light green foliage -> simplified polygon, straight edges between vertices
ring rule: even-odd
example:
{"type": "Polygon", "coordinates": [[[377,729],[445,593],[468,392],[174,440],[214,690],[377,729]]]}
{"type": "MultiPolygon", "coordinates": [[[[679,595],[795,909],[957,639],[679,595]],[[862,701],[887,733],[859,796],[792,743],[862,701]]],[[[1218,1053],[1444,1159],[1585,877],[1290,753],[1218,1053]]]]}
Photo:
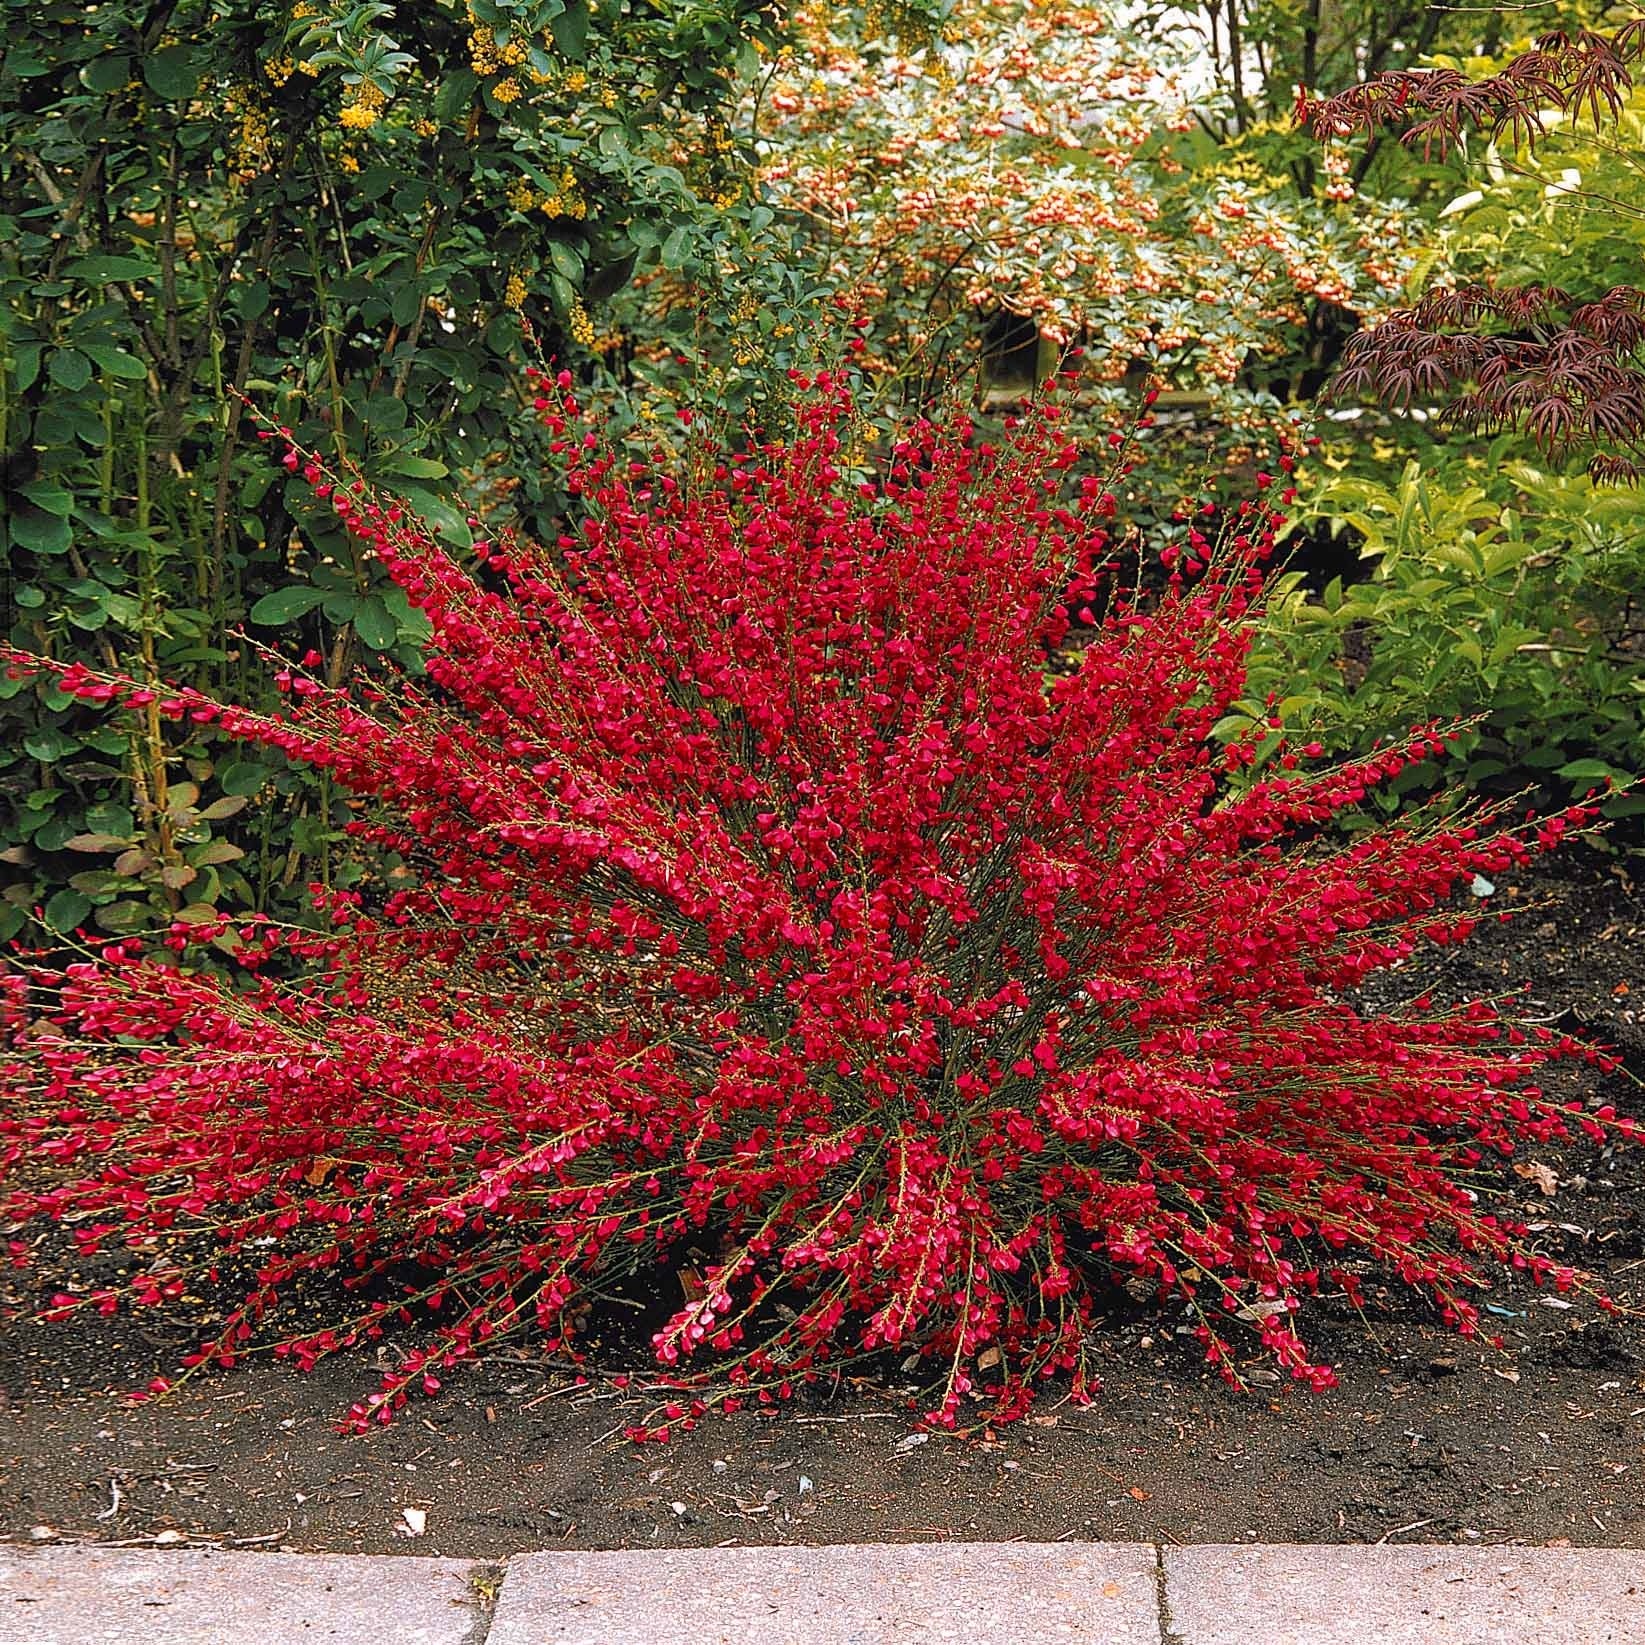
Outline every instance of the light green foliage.
{"type": "MultiPolygon", "coordinates": [[[[1645,505],[1633,491],[1594,487],[1580,472],[1551,472],[1526,436],[1444,440],[1418,419],[1371,417],[1359,426],[1322,423],[1329,461],[1304,491],[1302,522],[1359,562],[1321,588],[1295,571],[1281,576],[1254,658],[1250,697],[1226,730],[1247,726],[1272,691],[1288,724],[1316,735],[1334,752],[1360,751],[1422,719],[1476,718],[1460,745],[1469,781],[1489,788],[1537,783],[1564,794],[1645,773],[1645,505]]],[[[1435,282],[1560,286],[1581,302],[1619,285],[1645,283],[1645,94],[1634,93],[1618,120],[1574,125],[1553,116],[1535,151],[1481,144],[1448,164],[1425,165],[1392,140],[1380,145],[1370,178],[1400,177],[1433,215],[1426,251],[1417,259],[1407,296],[1435,282]]],[[[1434,56],[1430,61],[1479,77],[1528,44],[1525,21],[1499,12],[1484,36],[1498,56],[1434,56]]],[[[1605,7],[1572,5],[1546,25],[1603,25],[1605,7]]],[[[1436,775],[1418,769],[1382,797],[1388,807],[1436,775]]],[[[1612,816],[1645,811],[1645,798],[1633,792],[1609,801],[1612,816]]]]}
{"type": "MultiPolygon", "coordinates": [[[[1362,582],[1333,577],[1320,595],[1310,592],[1300,571],[1281,574],[1253,658],[1249,696],[1227,731],[1243,730],[1273,692],[1286,725],[1321,740],[1333,754],[1360,751],[1421,721],[1478,718],[1458,745],[1469,783],[1490,788],[1536,782],[1579,795],[1611,778],[1624,783],[1645,768],[1645,602],[1645,516],[1633,494],[1595,488],[1587,478],[1553,475],[1513,454],[1518,442],[1506,436],[1480,452],[1460,453],[1436,445],[1407,461],[1398,481],[1342,474],[1317,487],[1307,512],[1312,521],[1354,541],[1371,574],[1362,582]]],[[[1401,779],[1381,801],[1390,807],[1436,774],[1420,769],[1401,779]]],[[[1645,810],[1641,797],[1628,793],[1607,803],[1612,816],[1645,810]]]]}
{"type": "Polygon", "coordinates": [[[1645,284],[1645,91],[1634,91],[1616,120],[1596,131],[1590,122],[1574,122],[1552,110],[1544,115],[1548,135],[1533,150],[1487,144],[1456,180],[1461,183],[1442,203],[1429,275],[1444,274],[1457,281],[1483,280],[1499,286],[1551,284],[1581,297],[1597,297],[1618,284],[1645,284]]]}

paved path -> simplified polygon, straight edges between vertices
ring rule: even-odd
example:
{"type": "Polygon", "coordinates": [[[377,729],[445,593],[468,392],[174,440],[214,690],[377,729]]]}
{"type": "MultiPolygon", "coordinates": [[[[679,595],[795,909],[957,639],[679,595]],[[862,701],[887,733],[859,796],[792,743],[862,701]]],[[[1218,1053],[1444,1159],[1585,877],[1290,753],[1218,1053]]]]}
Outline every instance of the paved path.
{"type": "Polygon", "coordinates": [[[327,1640],[392,1645],[1118,1645],[1645,1645],[1645,1551],[1409,1546],[1207,1546],[1160,1549],[1148,1544],[947,1544],[529,1554],[499,1566],[438,1558],[115,1549],[93,1545],[0,1548],[0,1645],[290,1645],[327,1640]]]}

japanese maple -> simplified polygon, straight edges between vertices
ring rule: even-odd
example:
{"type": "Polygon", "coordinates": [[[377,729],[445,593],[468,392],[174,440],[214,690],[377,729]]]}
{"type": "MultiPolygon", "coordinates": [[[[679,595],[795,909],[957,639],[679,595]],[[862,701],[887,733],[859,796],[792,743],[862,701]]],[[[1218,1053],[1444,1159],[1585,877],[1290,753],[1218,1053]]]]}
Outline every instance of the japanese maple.
{"type": "MultiPolygon", "coordinates": [[[[1645,290],[1627,283],[1580,297],[1549,283],[1503,286],[1478,282],[1431,289],[1410,308],[1393,311],[1349,340],[1333,389],[1340,397],[1365,396],[1403,410],[1419,399],[1438,403],[1444,421],[1473,432],[1521,429],[1554,461],[1586,451],[1590,477],[1597,483],[1637,484],[1645,475],[1645,290]]],[[[1298,96],[1298,118],[1326,143],[1363,134],[1373,146],[1391,129],[1426,159],[1463,149],[1470,132],[1490,140],[1494,167],[1535,176],[1525,165],[1557,129],[1620,127],[1645,57],[1645,12],[1611,30],[1550,31],[1491,73],[1474,79],[1452,67],[1388,72],[1315,101],[1305,89],[1298,96]]],[[[1632,135],[1619,129],[1605,146],[1637,172],[1637,125],[1632,135]]],[[[1581,190],[1582,172],[1570,168],[1543,183],[1550,198],[1581,190]]],[[[1628,210],[1589,183],[1586,192],[1626,217],[1628,210]]]]}
{"type": "MultiPolygon", "coordinates": [[[[925,1368],[931,1420],[952,1426],[969,1396],[1010,1417],[1058,1372],[1083,1396],[1098,1300],[1117,1276],[1181,1305],[1212,1362],[1237,1379],[1241,1336],[1314,1386],[1333,1380],[1297,1331],[1319,1291],[1358,1292],[1369,1267],[1422,1292],[1464,1333],[1494,1269],[1572,1284],[1475,1193],[1481,1163],[1524,1142],[1631,1130],[1629,1121],[1545,1095],[1536,1078],[1550,1056],[1595,1054],[1477,1004],[1376,1013],[1354,1003],[1363,978],[1474,923],[1447,895],[1476,874],[1501,875],[1591,813],[1509,825],[1491,814],[1411,817],[1344,840],[1318,826],[1445,738],[1427,727],[1364,762],[1323,767],[1314,748],[1281,748],[1246,786],[1225,780],[1258,746],[1219,747],[1211,732],[1241,688],[1247,629],[1278,520],[1264,487],[1214,543],[1188,522],[1145,599],[1116,575],[1113,477],[1087,471],[1047,402],[993,448],[964,423],[911,423],[872,474],[845,466],[850,391],[830,372],[803,380],[791,438],[610,448],[557,378],[534,388],[581,512],[554,544],[489,540],[461,565],[410,510],[275,439],[275,448],[430,619],[427,677],[341,693],[292,665],[287,712],[267,716],[177,690],[158,704],[319,768],[362,802],[355,834],[384,854],[380,879],[319,898],[323,930],[223,921],[175,925],[159,946],[100,939],[74,964],[25,958],[6,976],[0,1213],[22,1229],[53,1220],[86,1252],[123,1257],[125,1277],[54,1297],[55,1312],[230,1299],[190,1364],[227,1363],[259,1344],[303,1364],[392,1331],[401,1358],[350,1420],[383,1419],[455,1364],[514,1334],[574,1356],[592,1295],[629,1283],[673,1309],[652,1342],[664,1381],[682,1391],[646,1434],[890,1351],[925,1368]],[[208,942],[233,952],[229,978],[188,963],[208,942]],[[1075,667],[1046,668],[1080,625],[1075,667]]],[[[142,685],[61,666],[54,683],[87,702],[146,705],[142,685]]]]}

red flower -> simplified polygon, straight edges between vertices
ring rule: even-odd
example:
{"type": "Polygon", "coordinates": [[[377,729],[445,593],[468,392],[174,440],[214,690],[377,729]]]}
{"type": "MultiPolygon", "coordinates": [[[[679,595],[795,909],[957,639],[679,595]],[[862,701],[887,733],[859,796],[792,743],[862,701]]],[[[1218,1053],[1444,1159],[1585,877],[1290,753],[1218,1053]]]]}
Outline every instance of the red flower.
{"type": "MultiPolygon", "coordinates": [[[[1252,504],[1225,543],[1194,533],[1198,571],[1140,604],[1110,604],[1068,676],[1048,679],[1042,660],[1067,637],[1070,582],[1094,590],[1109,567],[1113,483],[1081,482],[1054,417],[1027,417],[1002,450],[923,422],[904,431],[871,498],[844,471],[845,389],[826,373],[805,388],[792,441],[671,458],[604,450],[558,383],[532,382],[583,511],[551,549],[499,535],[478,584],[410,513],[364,492],[343,519],[431,621],[427,681],[350,697],[292,669],[283,715],[210,704],[230,733],[308,762],[369,804],[352,832],[406,863],[393,891],[317,893],[328,929],[174,927],[158,959],[121,940],[65,974],[34,962],[8,997],[0,1218],[57,1218],[129,1247],[136,1300],[239,1284],[238,1302],[192,1363],[228,1362],[259,1336],[301,1364],[418,1324],[423,1338],[347,1420],[383,1423],[446,1368],[521,1330],[573,1355],[590,1290],[635,1283],[676,1304],[653,1344],[667,1385],[701,1390],[660,1413],[689,1426],[710,1399],[770,1400],[866,1351],[891,1347],[929,1367],[932,1420],[949,1424],[972,1394],[1010,1417],[1058,1370],[1084,1395],[1094,1280],[1113,1269],[1146,1279],[1235,1377],[1227,1335],[1255,1321],[1265,1350],[1304,1381],[1329,1382],[1297,1333],[1317,1289],[1353,1283],[1342,1256],[1369,1258],[1475,1331],[1474,1280],[1493,1265],[1555,1272],[1463,1185],[1480,1158],[1521,1141],[1618,1128],[1613,1116],[1566,1113],[1533,1082],[1543,1061],[1579,1049],[1543,1029],[1504,1049],[1489,1007],[1368,1016],[1347,1002],[1366,975],[1454,932],[1439,905],[1477,872],[1494,877],[1589,812],[1499,832],[1487,818],[1391,825],[1326,848],[1319,827],[1403,763],[1444,750],[1438,730],[1344,767],[1300,769],[1295,754],[1234,797],[1222,770],[1256,758],[1256,740],[1220,756],[1211,731],[1242,693],[1246,632],[1274,519],[1252,504]],[[174,959],[225,934],[244,974],[222,982],[174,959]],[[337,1304],[320,1322],[285,1311],[296,1294],[337,1304]]],[[[58,668],[63,690],[132,704],[143,689],[58,668]]],[[[338,494],[317,460],[298,454],[319,496],[338,494]]],[[[207,706],[184,690],[163,711],[207,706]]]]}

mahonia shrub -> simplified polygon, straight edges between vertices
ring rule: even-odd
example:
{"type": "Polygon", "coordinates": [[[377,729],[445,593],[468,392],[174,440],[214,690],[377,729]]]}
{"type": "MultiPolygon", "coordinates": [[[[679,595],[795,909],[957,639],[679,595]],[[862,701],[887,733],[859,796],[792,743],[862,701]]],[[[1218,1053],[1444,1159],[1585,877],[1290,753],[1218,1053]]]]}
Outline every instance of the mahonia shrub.
{"type": "MultiPolygon", "coordinates": [[[[266,715],[178,690],[158,705],[319,768],[361,802],[354,832],[393,865],[371,888],[323,895],[323,930],[246,920],[174,926],[159,948],[101,938],[71,963],[26,955],[7,974],[3,1217],[55,1220],[84,1252],[127,1263],[120,1281],[53,1295],[53,1313],[228,1297],[191,1367],[269,1346],[302,1365],[400,1326],[396,1362],[348,1421],[383,1421],[451,1367],[522,1331],[556,1356],[579,1354],[591,1298],[627,1284],[666,1302],[652,1344],[669,1400],[633,1432],[644,1438],[889,1352],[925,1369],[927,1419],[953,1426],[970,1397],[1009,1418],[1059,1372],[1083,1396],[1104,1287],[1138,1280],[1188,1308],[1209,1359],[1237,1381],[1242,1334],[1307,1383],[1331,1383],[1297,1328],[1322,1289],[1357,1296],[1371,1266],[1428,1295],[1459,1330],[1479,1329],[1473,1294],[1506,1268],[1576,1285],[1475,1194],[1483,1165],[1525,1142],[1631,1132],[1628,1119],[1549,1096],[1536,1080],[1551,1056],[1603,1056],[1475,1004],[1374,1015],[1352,1003],[1362,978],[1472,924],[1447,898],[1460,879],[1506,871],[1592,813],[1512,824],[1492,813],[1412,816],[1346,842],[1320,825],[1446,738],[1428,727],[1360,762],[1322,766],[1316,748],[1281,749],[1243,786],[1227,779],[1258,752],[1212,736],[1242,686],[1247,627],[1278,521],[1261,490],[1215,544],[1188,521],[1158,576],[1123,576],[1113,476],[1084,473],[1052,400],[1025,415],[996,448],[961,421],[909,424],[872,475],[846,466],[852,399],[842,373],[799,379],[794,428],[781,440],[611,446],[571,401],[568,377],[534,379],[535,399],[583,512],[552,545],[498,538],[460,565],[408,509],[267,436],[430,621],[426,678],[336,692],[296,664],[280,672],[289,707],[266,715]],[[206,942],[233,950],[229,977],[187,963],[206,942]],[[1048,669],[1078,628],[1077,667],[1048,669]]],[[[149,707],[145,685],[10,655],[81,699],[149,707]]]]}

